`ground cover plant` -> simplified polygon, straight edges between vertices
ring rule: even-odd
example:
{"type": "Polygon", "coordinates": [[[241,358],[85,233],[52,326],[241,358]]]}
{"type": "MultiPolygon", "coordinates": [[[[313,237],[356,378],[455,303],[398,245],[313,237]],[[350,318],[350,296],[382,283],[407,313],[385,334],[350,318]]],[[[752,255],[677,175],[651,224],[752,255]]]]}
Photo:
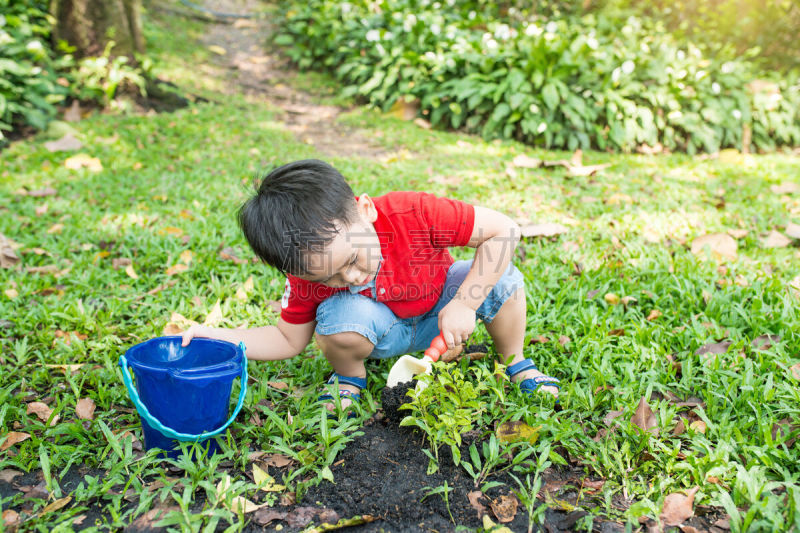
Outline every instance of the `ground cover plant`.
{"type": "Polygon", "coordinates": [[[477,131],[486,138],[513,138],[535,145],[567,149],[594,147],[615,150],[658,149],[713,152],[726,147],[765,150],[800,144],[799,90],[797,74],[760,73],[746,56],[707,55],[690,42],[676,40],[660,23],[625,12],[599,10],[586,15],[542,16],[532,8],[481,2],[387,2],[313,0],[281,3],[279,17],[281,32],[274,41],[286,47],[286,53],[302,68],[328,69],[343,83],[348,94],[358,95],[385,110],[405,101],[416,104],[434,125],[477,131]]]}
{"type": "MultiPolygon", "coordinates": [[[[511,141],[488,142],[473,136],[431,130],[377,111],[355,107],[328,125],[373,141],[368,155],[318,152],[305,134],[294,136],[279,105],[239,93],[219,52],[198,43],[218,28],[157,12],[148,18],[148,42],[158,74],[209,101],[162,114],[95,114],[73,125],[81,149],[50,151],[43,136],[16,142],[0,153],[0,505],[5,526],[22,531],[166,527],[178,531],[305,529],[325,522],[378,531],[529,529],[609,531],[675,525],[738,531],[789,530],[800,528],[797,436],[800,432],[800,368],[798,238],[800,191],[797,156],[720,153],[713,157],[616,155],[546,151],[511,141]],[[516,261],[525,276],[529,307],[527,355],[563,382],[559,408],[549,398],[526,398],[497,372],[503,367],[494,357],[439,365],[426,390],[441,397],[458,389],[438,405],[423,391],[402,411],[403,425],[384,416],[380,397],[391,362],[370,362],[362,410],[357,418],[328,420],[315,400],[330,369],[314,345],[293,360],[250,364],[251,380],[243,412],[220,441],[221,452],[214,456],[162,461],[142,449],[142,429],[122,384],[116,358],[130,345],[199,322],[233,327],[273,323],[283,286],[281,275],[253,261],[233,217],[256,173],[280,161],[322,156],[342,171],[357,191],[375,195],[394,189],[424,190],[503,210],[525,228],[516,261]]],[[[271,84],[283,84],[302,75],[282,73],[271,84]]],[[[481,326],[470,342],[487,341],[481,326]]]]}

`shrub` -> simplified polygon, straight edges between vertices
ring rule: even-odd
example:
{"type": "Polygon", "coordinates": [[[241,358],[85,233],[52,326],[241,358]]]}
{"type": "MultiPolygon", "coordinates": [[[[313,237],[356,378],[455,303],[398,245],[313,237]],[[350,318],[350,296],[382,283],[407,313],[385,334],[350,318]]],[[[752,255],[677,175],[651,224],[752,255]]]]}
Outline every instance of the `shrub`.
{"type": "Polygon", "coordinates": [[[392,2],[310,0],[281,3],[280,18],[284,31],[276,37],[276,43],[287,46],[287,53],[301,68],[320,67],[330,69],[346,86],[345,93],[359,96],[386,110],[401,99],[417,102],[433,124],[481,133],[486,138],[511,138],[551,148],[594,148],[630,151],[642,145],[662,144],[670,150],[711,151],[744,144],[762,150],[800,143],[800,84],[771,75],[750,85],[759,76],[747,58],[722,61],[705,57],[697,46],[679,44],[659,23],[635,17],[611,18],[600,13],[543,20],[515,9],[499,10],[494,4],[477,0],[465,2],[404,0],[392,2]]]}
{"type": "Polygon", "coordinates": [[[52,23],[47,12],[47,1],[30,1],[0,0],[0,140],[3,140],[3,131],[11,131],[17,123],[23,122],[40,129],[45,127],[49,118],[55,114],[55,105],[63,100],[69,91],[66,87],[70,82],[58,75],[58,70],[69,66],[72,59],[68,56],[57,58],[49,43],[50,28],[52,23]]]}

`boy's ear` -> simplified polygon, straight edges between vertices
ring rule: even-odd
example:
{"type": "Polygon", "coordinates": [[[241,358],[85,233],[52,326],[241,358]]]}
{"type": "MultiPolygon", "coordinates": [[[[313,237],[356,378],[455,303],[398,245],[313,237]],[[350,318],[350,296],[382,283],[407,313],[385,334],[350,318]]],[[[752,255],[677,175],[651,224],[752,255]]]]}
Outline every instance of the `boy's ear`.
{"type": "Polygon", "coordinates": [[[366,193],[359,195],[357,202],[357,210],[362,217],[368,222],[373,223],[377,220],[377,210],[373,201],[366,193]]]}

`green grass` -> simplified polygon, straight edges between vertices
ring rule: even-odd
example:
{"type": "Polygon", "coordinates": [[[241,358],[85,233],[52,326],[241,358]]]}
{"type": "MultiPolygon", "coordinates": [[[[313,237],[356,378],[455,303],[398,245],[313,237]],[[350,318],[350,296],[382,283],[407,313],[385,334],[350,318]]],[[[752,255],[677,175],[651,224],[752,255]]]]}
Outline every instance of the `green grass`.
{"type": "MultiPolygon", "coordinates": [[[[800,527],[800,451],[785,441],[798,435],[800,389],[789,368],[800,361],[798,300],[787,284],[800,273],[798,247],[764,248],[760,239],[771,230],[800,219],[800,195],[772,194],[769,186],[798,179],[800,164],[792,156],[754,156],[747,161],[705,160],[678,155],[650,157],[586,153],[584,160],[612,164],[594,178],[568,178],[562,168],[506,170],[521,152],[548,160],[570,157],[509,142],[486,142],[474,137],[428,130],[357,107],[341,120],[388,150],[384,158],[329,157],[357,191],[376,195],[395,189],[426,190],[494,208],[523,220],[565,223],[570,232],[557,238],[529,240],[522,247],[517,263],[527,278],[529,336],[550,339],[526,348],[543,370],[562,379],[562,412],[555,415],[545,399],[526,402],[512,391],[503,416],[542,426],[537,450],[556,463],[572,456],[590,475],[608,480],[598,496],[584,506],[592,513],[635,523],[639,516],[658,517],[665,494],[699,485],[697,504],[724,507],[738,530],[788,530],[800,527]],[[736,260],[723,266],[696,258],[688,249],[695,236],[731,229],[745,229],[736,260]],[[672,435],[680,411],[666,393],[703,399],[704,406],[695,410],[708,429],[672,435]],[[646,436],[629,422],[642,396],[648,398],[659,425],[657,435],[646,436]],[[706,360],[696,348],[724,338],[733,342],[728,352],[706,360]],[[611,410],[623,410],[606,437],[592,440],[611,410]],[[782,337],[770,349],[758,351],[750,343],[764,333],[782,337]],[[633,305],[610,305],[603,297],[608,293],[637,298],[633,305]],[[627,494],[627,511],[611,503],[627,494]],[[773,438],[776,423],[786,432],[773,438]],[[646,320],[653,309],[663,316],[646,320]]],[[[284,279],[267,266],[220,259],[219,248],[231,247],[240,259],[252,257],[236,226],[234,212],[249,192],[254,174],[272,164],[320,155],[282,128],[273,110],[215,92],[221,80],[198,78],[192,66],[206,57],[189,40],[203,31],[201,24],[181,22],[185,35],[158,24],[148,25],[158,71],[168,78],[217,101],[155,116],[95,115],[75,125],[85,153],[102,161],[102,172],[66,169],[63,162],[74,153],[48,153],[40,139],[17,142],[0,154],[0,233],[19,244],[20,266],[0,271],[0,443],[9,431],[28,432],[32,437],[0,453],[0,468],[44,473],[52,498],[72,497],[66,508],[41,515],[46,499],[27,500],[32,513],[22,530],[48,530],[102,505],[97,527],[117,529],[158,505],[176,506],[168,521],[187,526],[245,523],[217,497],[216,486],[228,470],[219,463],[230,460],[237,471],[250,473],[248,452],[284,453],[299,462],[280,482],[300,494],[323,477],[360,422],[327,422],[314,401],[329,366],[313,344],[291,361],[250,365],[255,382],[222,452],[213,458],[181,463],[178,474],[135,452],[125,429],[142,438],[137,416],[121,408],[131,407],[115,361],[131,345],[160,334],[174,312],[200,322],[220,300],[224,326],[273,324],[277,315],[263,302],[280,298],[284,279]],[[46,399],[60,420],[50,427],[25,410],[30,401],[46,399]],[[93,421],[79,421],[74,413],[77,399],[89,397],[98,405],[93,421]],[[170,276],[166,273],[187,249],[194,255],[187,271],[170,276]],[[16,193],[51,186],[58,195],[39,199],[16,193]],[[82,464],[92,469],[76,483],[61,478],[82,464]],[[251,275],[255,285],[245,302],[236,298],[236,292],[251,275]],[[45,365],[84,364],[80,372],[65,375],[45,365]],[[129,258],[137,279],[111,263],[129,258]],[[141,496],[134,505],[122,497],[129,488],[141,496]],[[32,273],[28,269],[52,265],[57,273],[32,273]],[[161,478],[165,486],[148,490],[144,483],[161,478]],[[286,391],[268,386],[268,380],[288,383],[286,391]],[[78,333],[86,339],[60,337],[58,331],[78,333]],[[248,422],[257,412],[264,427],[248,422]]],[[[374,410],[391,361],[369,365],[370,385],[364,404],[367,415],[374,410]]],[[[232,492],[257,500],[255,484],[242,474],[232,492]]],[[[523,492],[531,489],[533,476],[517,471],[523,492]]],[[[3,509],[23,503],[18,496],[0,501],[3,509]]]]}

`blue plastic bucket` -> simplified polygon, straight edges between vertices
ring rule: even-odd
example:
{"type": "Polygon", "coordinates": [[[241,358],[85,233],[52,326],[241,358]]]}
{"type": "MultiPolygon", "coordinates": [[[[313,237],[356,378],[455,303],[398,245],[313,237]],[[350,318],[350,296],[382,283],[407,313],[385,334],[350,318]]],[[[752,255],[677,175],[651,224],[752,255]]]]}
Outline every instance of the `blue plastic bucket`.
{"type": "Polygon", "coordinates": [[[154,338],[131,347],[119,359],[125,385],[141,419],[146,449],[159,448],[175,459],[180,453],[176,441],[194,442],[207,441],[209,456],[219,450],[215,439],[210,439],[226,429],[241,410],[247,388],[247,360],[244,346],[214,339],[194,338],[186,348],[181,346],[181,336],[154,338]],[[241,388],[237,404],[232,415],[228,417],[230,397],[233,381],[236,377],[240,377],[241,388]],[[137,382],[134,387],[128,367],[132,368],[137,382]]]}

